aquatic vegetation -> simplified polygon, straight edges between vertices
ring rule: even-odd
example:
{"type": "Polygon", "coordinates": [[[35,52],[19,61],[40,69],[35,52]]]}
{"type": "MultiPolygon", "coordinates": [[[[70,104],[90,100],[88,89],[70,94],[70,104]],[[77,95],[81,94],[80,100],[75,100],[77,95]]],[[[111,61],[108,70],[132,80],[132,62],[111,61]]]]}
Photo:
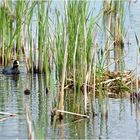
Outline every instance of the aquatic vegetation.
{"type": "MultiPolygon", "coordinates": [[[[40,78],[38,79],[39,87],[40,111],[42,108],[42,88],[45,87],[46,96],[50,94],[52,101],[51,103],[52,107],[52,116],[56,115],[60,118],[63,118],[64,113],[80,115],[89,118],[90,113],[94,114],[95,97],[98,97],[100,110],[102,112],[104,97],[121,97],[122,93],[130,90],[131,81],[133,81],[134,75],[130,72],[124,72],[124,50],[125,46],[124,41],[126,34],[124,23],[125,17],[125,2],[121,0],[115,1],[112,0],[108,1],[104,1],[101,10],[97,13],[90,7],[91,1],[84,0],[68,1],[64,1],[62,7],[64,8],[60,10],[56,7],[52,10],[53,1],[10,1],[6,1],[2,0],[0,7],[0,21],[1,19],[0,28],[0,62],[3,66],[8,64],[9,61],[16,58],[23,59],[26,64],[27,72],[33,74],[41,74],[45,79],[40,78]],[[65,94],[68,90],[73,90],[74,95],[71,109],[68,108],[65,112],[65,94]],[[93,94],[92,101],[90,101],[91,108],[91,112],[88,111],[89,100],[92,100],[88,93],[93,94]],[[114,64],[114,71],[110,72],[110,65],[114,64]],[[55,88],[55,83],[58,83],[57,90],[55,88]],[[81,98],[81,93],[85,97],[81,98]],[[101,38],[104,33],[104,39],[101,38]],[[45,86],[43,85],[43,81],[45,81],[45,86]]],[[[40,134],[43,138],[44,133],[40,129],[40,134]]],[[[39,122],[39,126],[43,126],[43,122],[39,122]]],[[[31,92],[27,92],[28,95],[31,92]]],[[[107,102],[106,107],[107,109],[107,102]]]]}
{"type": "MultiPolygon", "coordinates": [[[[52,0],[44,1],[10,1],[2,0],[0,4],[0,64],[3,66],[7,66],[14,59],[22,60],[22,65],[25,63],[29,79],[20,80],[20,84],[17,85],[23,87],[22,94],[18,95],[23,97],[16,99],[19,107],[24,105],[23,98],[28,103],[25,107],[25,117],[29,139],[33,139],[35,137],[39,139],[45,139],[50,132],[50,127],[53,127],[55,133],[57,133],[56,126],[61,127],[61,138],[65,138],[63,134],[64,130],[64,125],[67,125],[64,118],[69,118],[70,123],[84,119],[88,122],[85,123],[85,132],[87,132],[88,124],[95,120],[93,118],[97,116],[100,120],[101,129],[104,127],[103,120],[106,119],[106,126],[107,126],[109,107],[109,98],[125,98],[126,92],[131,93],[130,100],[135,103],[135,99],[139,99],[139,95],[137,94],[139,81],[138,80],[139,48],[139,38],[137,34],[135,34],[135,38],[137,45],[137,50],[136,67],[134,71],[125,71],[125,56],[124,52],[126,47],[125,40],[127,35],[127,31],[125,28],[125,12],[127,8],[127,2],[120,0],[116,1],[112,0],[105,1],[101,1],[102,5],[100,10],[96,11],[96,7],[93,6],[94,1],[82,0],[64,0],[59,6],[55,4],[57,2],[52,0]],[[34,76],[34,81],[32,81],[32,76],[34,76]],[[49,125],[49,129],[45,126],[49,125]],[[33,92],[33,88],[36,90],[33,92]]],[[[100,135],[102,136],[102,130],[100,130],[100,135]]],[[[4,85],[5,90],[8,88],[4,85]]],[[[78,135],[74,137],[78,139],[78,135]]],[[[91,129],[96,131],[96,128],[91,129]]],[[[95,127],[96,125],[91,124],[95,127]]]]}
{"type": "Polygon", "coordinates": [[[103,24],[106,42],[105,43],[106,57],[107,65],[109,66],[111,55],[112,50],[111,52],[112,47],[111,46],[113,42],[114,46],[114,49],[113,49],[115,65],[115,71],[123,71],[124,69],[124,40],[126,36],[126,33],[124,25],[125,17],[125,11],[128,7],[128,3],[127,5],[124,1],[115,1],[109,0],[111,1],[104,1],[103,4],[103,24]]]}

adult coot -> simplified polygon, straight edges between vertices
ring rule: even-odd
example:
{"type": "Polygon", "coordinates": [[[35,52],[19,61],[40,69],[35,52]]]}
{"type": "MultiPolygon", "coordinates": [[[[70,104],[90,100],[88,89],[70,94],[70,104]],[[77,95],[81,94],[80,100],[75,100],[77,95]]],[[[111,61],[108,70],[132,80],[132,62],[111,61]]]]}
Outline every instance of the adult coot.
{"type": "Polygon", "coordinates": [[[9,68],[11,67],[7,67],[2,70],[2,73],[5,74],[20,74],[20,72],[18,68],[19,64],[19,61],[17,60],[15,60],[13,64],[13,67],[9,68]]]}

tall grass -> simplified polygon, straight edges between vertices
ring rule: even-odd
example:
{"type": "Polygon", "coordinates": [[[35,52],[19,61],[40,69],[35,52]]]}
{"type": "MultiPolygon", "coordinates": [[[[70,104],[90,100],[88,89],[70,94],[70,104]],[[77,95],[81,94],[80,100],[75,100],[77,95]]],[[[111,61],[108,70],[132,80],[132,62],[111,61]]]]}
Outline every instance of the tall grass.
{"type": "Polygon", "coordinates": [[[1,50],[1,54],[0,58],[1,56],[1,61],[2,65],[7,64],[8,59],[5,59],[7,54],[6,52],[8,51],[9,46],[11,39],[12,36],[11,35],[13,30],[12,29],[13,22],[11,18],[10,17],[10,9],[7,8],[7,7],[9,3],[10,2],[3,1],[1,7],[0,17],[1,21],[0,27],[1,31],[0,29],[1,33],[1,43],[2,41],[1,46],[2,46],[1,50]],[[9,39],[9,35],[10,37],[10,42],[9,39]]]}
{"type": "Polygon", "coordinates": [[[27,16],[27,10],[29,3],[30,2],[22,1],[18,1],[14,3],[15,2],[9,1],[2,1],[0,11],[1,11],[0,14],[1,22],[0,26],[1,32],[1,38],[2,42],[1,47],[2,45],[1,52],[1,61],[2,65],[7,65],[8,63],[11,59],[17,59],[17,55],[18,55],[21,49],[22,43],[22,33],[23,25],[25,24],[27,16]]]}
{"type": "Polygon", "coordinates": [[[76,96],[80,97],[80,92],[83,91],[84,95],[84,111],[80,112],[87,114],[88,94],[88,90],[89,86],[94,89],[94,96],[96,91],[99,91],[100,107],[102,102],[102,78],[104,71],[105,61],[108,68],[110,64],[112,44],[114,44],[113,53],[114,54],[115,70],[123,70],[123,58],[125,30],[124,29],[124,3],[122,0],[116,1],[111,0],[103,2],[103,9],[98,13],[94,15],[94,10],[90,6],[90,1],[85,0],[69,1],[64,1],[64,12],[60,11],[56,8],[53,16],[56,19],[53,19],[51,11],[52,1],[21,1],[19,0],[15,2],[11,1],[2,1],[0,12],[0,17],[1,21],[0,26],[0,37],[1,43],[0,54],[0,58],[2,65],[7,65],[9,60],[11,60],[14,54],[14,59],[21,55],[21,48],[23,49],[25,60],[26,58],[27,72],[34,73],[44,74],[47,88],[50,87],[52,92],[53,90],[52,84],[56,79],[60,84],[60,89],[59,103],[53,103],[59,106],[59,109],[64,110],[64,95],[65,86],[71,84],[75,94],[75,99],[74,104],[81,104],[76,100],[76,96]],[[100,20],[103,13],[105,37],[105,45],[102,47],[98,39],[99,31],[101,33],[100,20]]]}
{"type": "Polygon", "coordinates": [[[86,86],[87,88],[87,81],[88,83],[90,78],[91,67],[93,63],[93,56],[91,52],[95,46],[93,45],[93,41],[92,36],[93,38],[93,33],[95,22],[95,18],[89,20],[90,15],[89,4],[91,4],[86,2],[86,1],[68,1],[67,9],[68,11],[68,19],[67,30],[69,33],[69,41],[70,39],[68,46],[68,55],[67,74],[69,79],[73,79],[75,93],[76,91],[76,86],[78,90],[79,88],[80,90],[81,85],[84,85],[85,103],[85,112],[87,112],[87,91],[86,86]]]}

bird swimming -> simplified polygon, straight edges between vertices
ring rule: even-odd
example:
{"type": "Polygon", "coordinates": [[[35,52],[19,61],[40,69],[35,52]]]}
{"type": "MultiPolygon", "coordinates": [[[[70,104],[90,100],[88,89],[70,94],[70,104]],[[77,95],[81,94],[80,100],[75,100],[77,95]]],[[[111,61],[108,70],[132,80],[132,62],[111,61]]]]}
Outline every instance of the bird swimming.
{"type": "Polygon", "coordinates": [[[15,74],[20,74],[20,72],[18,68],[19,64],[19,61],[17,60],[16,59],[13,63],[13,67],[5,67],[2,71],[2,73],[8,75],[12,74],[17,75],[15,74]]]}
{"type": "Polygon", "coordinates": [[[30,93],[31,93],[29,89],[26,89],[24,92],[25,95],[30,95],[30,93]]]}

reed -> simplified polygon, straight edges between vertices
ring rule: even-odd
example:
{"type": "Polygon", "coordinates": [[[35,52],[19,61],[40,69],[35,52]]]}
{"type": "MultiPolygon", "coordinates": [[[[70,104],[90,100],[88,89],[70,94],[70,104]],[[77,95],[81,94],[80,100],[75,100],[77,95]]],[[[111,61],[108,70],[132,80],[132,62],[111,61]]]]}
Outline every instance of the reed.
{"type": "Polygon", "coordinates": [[[17,1],[15,9],[16,11],[16,30],[17,34],[15,35],[17,35],[16,44],[16,51],[19,52],[20,50],[19,49],[21,46],[21,39],[22,35],[21,37],[22,31],[22,19],[24,11],[23,12],[25,4],[24,1],[17,1]]]}
{"type": "Polygon", "coordinates": [[[4,1],[3,2],[1,6],[1,25],[0,23],[1,33],[2,46],[1,53],[1,61],[2,65],[6,64],[8,63],[8,59],[4,59],[6,58],[5,55],[6,57],[6,52],[8,52],[9,42],[9,29],[11,29],[7,27],[10,27],[11,23],[8,12],[10,12],[7,10],[10,10],[6,7],[8,6],[8,2],[4,1]]]}
{"type": "Polygon", "coordinates": [[[78,90],[79,88],[80,90],[81,85],[85,85],[85,112],[88,112],[86,111],[87,101],[87,92],[86,88],[87,80],[89,81],[90,77],[87,75],[90,75],[90,71],[92,70],[89,70],[93,63],[93,58],[91,52],[93,47],[93,38],[92,40],[94,26],[96,22],[98,16],[95,16],[92,20],[92,18],[89,20],[88,18],[93,15],[89,14],[92,12],[89,9],[89,4],[91,4],[86,2],[86,1],[68,1],[68,22],[67,29],[69,33],[69,37],[70,43],[69,41],[68,56],[68,62],[67,66],[69,69],[67,70],[69,79],[73,78],[74,84],[74,89],[76,93],[76,86],[78,90]],[[71,77],[71,71],[73,71],[73,75],[71,77]],[[82,8],[82,12],[81,10],[82,8]]]}
{"type": "MultiPolygon", "coordinates": [[[[105,37],[105,44],[106,58],[106,65],[109,66],[110,62],[110,47],[112,36],[111,31],[112,33],[112,1],[103,1],[103,10],[104,8],[103,13],[103,26],[105,37]]],[[[109,69],[108,66],[107,69],[109,69]]]]}
{"type": "Polygon", "coordinates": [[[26,16],[26,12],[27,14],[26,8],[27,8],[29,3],[25,1],[17,1],[14,5],[12,1],[2,1],[1,8],[1,12],[0,16],[2,23],[0,24],[1,32],[2,47],[1,54],[1,61],[2,65],[7,65],[10,60],[14,58],[15,60],[16,58],[16,53],[18,53],[19,54],[21,46],[22,39],[21,41],[22,35],[22,29],[24,22],[25,24],[26,16]],[[24,14],[24,19],[23,17],[24,14]],[[12,10],[13,9],[15,10],[12,10]]]}
{"type": "Polygon", "coordinates": [[[44,19],[43,19],[45,12],[44,14],[45,10],[44,12],[45,8],[44,10],[45,3],[43,2],[39,3],[38,3],[37,7],[38,9],[37,13],[38,11],[38,72],[41,73],[42,73],[43,65],[43,58],[42,57],[43,53],[43,49],[44,45],[43,42],[43,38],[44,28],[43,27],[44,23],[44,19]]]}
{"type": "Polygon", "coordinates": [[[135,36],[137,45],[136,58],[136,92],[138,95],[138,90],[139,86],[138,79],[139,78],[138,75],[138,71],[139,59],[139,55],[140,45],[138,37],[136,33],[135,32],[135,36]]]}
{"type": "Polygon", "coordinates": [[[105,66],[109,71],[109,67],[111,60],[111,53],[114,53],[115,71],[123,70],[124,66],[123,63],[124,39],[125,35],[124,24],[124,3],[122,0],[116,1],[111,0],[103,2],[103,9],[98,13],[94,15],[94,11],[90,7],[90,2],[86,0],[79,0],[75,1],[64,1],[64,9],[63,13],[56,8],[54,18],[50,17],[51,13],[51,1],[17,1],[14,3],[11,1],[2,1],[3,3],[0,9],[0,17],[1,21],[0,26],[0,38],[2,46],[0,50],[0,58],[2,65],[7,64],[12,57],[16,58],[21,55],[21,48],[23,49],[25,60],[26,58],[27,72],[32,73],[45,74],[46,87],[50,87],[52,93],[54,90],[54,81],[57,80],[60,84],[60,97],[57,104],[57,100],[53,94],[52,95],[54,101],[52,106],[58,105],[60,110],[64,110],[65,87],[69,85],[70,89],[74,89],[74,98],[73,107],[77,103],[78,109],[73,108],[79,113],[83,113],[87,114],[88,94],[90,88],[92,88],[94,92],[94,97],[97,91],[99,95],[100,106],[102,106],[102,100],[103,89],[102,78],[105,71],[105,66]],[[105,35],[104,46],[102,47],[98,40],[98,36],[102,31],[100,25],[100,21],[102,14],[103,16],[104,29],[105,35]],[[81,90],[84,94],[84,112],[82,109],[80,94],[81,90]]]}
{"type": "MultiPolygon", "coordinates": [[[[61,86],[60,101],[59,108],[62,110],[64,110],[64,88],[66,76],[66,71],[68,56],[68,42],[69,42],[68,38],[68,34],[66,28],[66,23],[64,26],[64,43],[65,47],[64,54],[64,61],[62,62],[64,62],[63,66],[62,75],[62,82],[61,80],[62,84],[61,86]]],[[[64,22],[67,23],[67,17],[65,16],[64,22]]],[[[67,9],[66,11],[66,16],[67,14],[67,9]]],[[[63,113],[60,114],[63,115],[63,113]]]]}
{"type": "MultiPolygon", "coordinates": [[[[86,43],[87,43],[86,39],[86,30],[85,28],[86,24],[84,20],[85,20],[86,16],[85,11],[86,13],[86,6],[85,1],[68,1],[68,8],[67,6],[68,12],[68,22],[67,29],[69,33],[69,40],[71,40],[69,43],[68,56],[68,65],[69,69],[68,71],[68,75],[70,75],[69,73],[72,71],[74,71],[74,81],[81,82],[76,84],[79,85],[79,86],[84,83],[84,78],[86,71],[87,64],[86,63],[86,43]],[[75,31],[77,30],[77,26],[79,22],[78,32],[80,32],[76,35],[75,31]],[[77,45],[79,47],[76,47],[76,43],[77,45]],[[77,75],[81,75],[80,77],[77,75]],[[83,11],[80,10],[83,9],[83,11]],[[78,55],[81,54],[83,55],[78,55]],[[75,49],[74,47],[75,45],[75,49]]],[[[69,78],[71,78],[70,76],[69,78]]]]}
{"type": "Polygon", "coordinates": [[[124,54],[124,38],[126,34],[124,29],[124,25],[125,15],[124,17],[125,10],[124,12],[125,6],[124,1],[121,0],[117,1],[109,0],[111,1],[104,1],[103,4],[103,8],[104,10],[103,15],[103,19],[105,35],[105,41],[106,47],[105,45],[106,51],[106,57],[107,65],[109,65],[110,61],[111,49],[110,51],[110,46],[114,41],[114,47],[113,54],[114,52],[115,69],[117,71],[121,70],[121,72],[124,68],[124,62],[123,58],[124,54]]]}
{"type": "MultiPolygon", "coordinates": [[[[33,33],[32,28],[31,22],[33,15],[35,3],[32,3],[31,8],[30,6],[31,11],[30,9],[27,19],[28,24],[27,29],[28,36],[29,40],[28,38],[29,44],[30,51],[29,49],[30,56],[28,66],[29,66],[28,71],[31,72],[32,72],[33,68],[32,64],[33,66],[33,52],[32,54],[34,46],[33,42],[32,31],[33,33]]],[[[26,36],[26,33],[25,34],[26,36]]]]}

